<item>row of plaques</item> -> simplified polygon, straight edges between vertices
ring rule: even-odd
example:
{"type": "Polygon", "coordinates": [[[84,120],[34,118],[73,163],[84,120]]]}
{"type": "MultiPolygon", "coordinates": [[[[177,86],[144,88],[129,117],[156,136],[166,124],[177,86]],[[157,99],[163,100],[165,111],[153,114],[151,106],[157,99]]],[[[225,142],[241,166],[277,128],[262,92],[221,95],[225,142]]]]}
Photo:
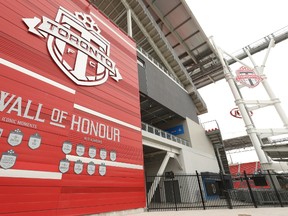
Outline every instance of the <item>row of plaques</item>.
{"type": "MultiPolygon", "coordinates": [[[[70,161],[67,159],[62,159],[59,164],[59,169],[61,173],[65,173],[69,171],[70,165],[70,161]]],[[[78,160],[74,162],[74,172],[77,174],[81,174],[83,171],[84,165],[82,161],[80,160],[78,160]]],[[[87,172],[90,176],[91,175],[95,174],[96,170],[96,166],[92,161],[87,164],[87,172]]],[[[98,170],[100,175],[103,176],[106,174],[106,165],[103,163],[102,162],[99,166],[98,170]]]]}
{"type": "MultiPolygon", "coordinates": [[[[2,153],[2,155],[0,159],[0,166],[4,169],[8,169],[13,167],[15,163],[17,158],[17,154],[12,150],[9,150],[9,151],[2,153]]],[[[59,169],[61,173],[65,173],[69,171],[70,165],[70,161],[67,159],[62,159],[59,164],[59,169]]],[[[74,162],[74,172],[77,174],[81,174],[83,171],[84,165],[82,161],[80,160],[78,160],[74,162]]],[[[91,175],[95,174],[96,170],[96,166],[92,161],[87,164],[87,172],[90,176],[91,175]]],[[[106,165],[103,163],[102,162],[99,166],[98,170],[100,175],[103,176],[106,174],[106,165]]]]}
{"type": "MultiPolygon", "coordinates": [[[[62,150],[66,155],[71,153],[72,151],[73,144],[69,141],[65,141],[62,146],[62,150]]],[[[76,147],[76,154],[79,156],[83,156],[85,153],[85,146],[82,144],[77,144],[76,147]]],[[[96,153],[97,151],[95,146],[90,146],[88,150],[88,154],[90,158],[94,158],[96,157],[96,153]]],[[[99,155],[102,160],[106,160],[107,158],[107,150],[103,148],[101,149],[100,150],[99,155]]],[[[116,161],[116,151],[110,151],[110,160],[112,161],[116,161]]]]}
{"type": "MultiPolygon", "coordinates": [[[[7,142],[12,146],[17,146],[21,144],[23,139],[24,135],[20,129],[17,129],[10,131],[7,142]]],[[[41,144],[41,136],[37,133],[30,135],[28,143],[28,145],[32,150],[39,148],[41,144]]],[[[62,146],[62,151],[66,154],[70,154],[72,150],[72,143],[69,141],[65,141],[62,146]]],[[[85,152],[85,146],[82,144],[77,144],[76,149],[76,154],[79,156],[83,156],[85,152]]],[[[89,157],[91,158],[95,158],[96,156],[96,147],[92,146],[90,146],[88,152],[89,157]]],[[[100,149],[100,158],[104,161],[107,157],[107,153],[106,149],[100,149]]],[[[110,154],[110,160],[112,161],[116,161],[116,151],[111,151],[110,154]]]]}
{"type": "MultiPolygon", "coordinates": [[[[7,142],[12,146],[17,146],[21,144],[23,139],[24,135],[20,129],[16,129],[11,131],[10,131],[7,142]]],[[[29,139],[28,144],[29,147],[34,150],[35,149],[39,148],[41,144],[41,136],[37,133],[30,135],[29,139]]]]}

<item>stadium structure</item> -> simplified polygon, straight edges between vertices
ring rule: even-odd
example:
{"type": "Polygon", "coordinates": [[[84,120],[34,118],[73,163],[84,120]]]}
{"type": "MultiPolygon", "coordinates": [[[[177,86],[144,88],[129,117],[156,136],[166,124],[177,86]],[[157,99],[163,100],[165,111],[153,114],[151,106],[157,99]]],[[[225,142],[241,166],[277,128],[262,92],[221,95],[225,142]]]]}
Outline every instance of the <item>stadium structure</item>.
{"type": "MultiPolygon", "coordinates": [[[[126,214],[143,210],[151,200],[159,183],[156,177],[152,182],[146,181],[145,176],[160,176],[166,173],[191,174],[197,172],[230,173],[219,128],[207,128],[199,122],[198,116],[209,111],[197,89],[224,78],[223,67],[214,48],[184,0],[163,1],[135,0],[74,0],[28,1],[1,1],[1,31],[0,76],[1,84],[0,113],[1,117],[0,136],[0,145],[1,155],[0,166],[1,206],[0,213],[6,214],[53,215],[82,215],[119,212],[126,214]]],[[[260,51],[259,47],[251,47],[251,54],[260,51]]],[[[261,45],[262,50],[269,45],[265,40],[261,45]]],[[[274,41],[279,42],[284,38],[277,35],[274,41]]],[[[246,57],[242,53],[240,58],[246,57]]]]}

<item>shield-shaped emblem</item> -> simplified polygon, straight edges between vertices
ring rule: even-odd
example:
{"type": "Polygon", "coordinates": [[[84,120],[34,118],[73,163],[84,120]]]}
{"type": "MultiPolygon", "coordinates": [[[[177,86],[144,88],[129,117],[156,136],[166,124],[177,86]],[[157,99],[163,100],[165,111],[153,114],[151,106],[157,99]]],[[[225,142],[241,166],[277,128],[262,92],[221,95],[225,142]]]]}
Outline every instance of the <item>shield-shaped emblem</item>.
{"type": "Polygon", "coordinates": [[[76,149],[76,154],[79,156],[83,156],[85,152],[85,148],[83,144],[77,144],[76,149]]]}
{"type": "Polygon", "coordinates": [[[62,151],[66,154],[70,154],[72,150],[72,143],[69,141],[65,141],[62,146],[62,151]]]}
{"type": "Polygon", "coordinates": [[[106,174],[106,165],[103,163],[102,162],[99,166],[99,173],[102,177],[103,176],[106,174]]]}
{"type": "Polygon", "coordinates": [[[255,73],[252,69],[244,66],[241,66],[236,72],[236,81],[240,82],[241,84],[250,88],[253,88],[257,86],[262,80],[262,78],[256,74],[255,73]]]}
{"type": "Polygon", "coordinates": [[[16,146],[20,144],[21,144],[23,138],[23,134],[20,129],[17,129],[13,131],[10,131],[8,138],[8,143],[12,146],[16,146]]]}
{"type": "Polygon", "coordinates": [[[94,163],[92,161],[88,163],[87,168],[87,172],[89,175],[93,175],[95,172],[96,167],[94,163]]]}
{"type": "Polygon", "coordinates": [[[47,45],[49,53],[54,61],[63,72],[73,81],[78,85],[91,86],[99,85],[105,83],[110,75],[117,82],[122,79],[122,77],[115,63],[110,58],[110,42],[101,35],[101,32],[94,20],[90,15],[79,12],[73,14],[62,7],[60,7],[54,21],[44,16],[40,19],[36,17],[32,18],[23,18],[23,20],[28,27],[28,31],[41,37],[47,37],[47,45]]]}
{"type": "Polygon", "coordinates": [[[110,153],[110,157],[111,161],[115,161],[116,159],[116,151],[111,151],[110,153]]]}
{"type": "Polygon", "coordinates": [[[103,161],[104,160],[107,158],[107,153],[106,149],[100,149],[100,157],[103,161]]]}
{"type": "Polygon", "coordinates": [[[13,150],[9,150],[9,151],[2,153],[2,156],[0,162],[0,166],[4,169],[8,169],[13,167],[16,161],[17,157],[17,156],[13,150]]]}
{"type": "Polygon", "coordinates": [[[77,175],[78,174],[82,173],[83,169],[83,162],[81,160],[77,160],[74,164],[74,171],[77,175]]]}
{"type": "Polygon", "coordinates": [[[59,169],[61,173],[65,173],[68,172],[70,165],[70,161],[67,159],[62,159],[59,164],[59,169]]]}
{"type": "Polygon", "coordinates": [[[88,153],[90,158],[95,158],[96,154],[96,147],[92,146],[90,146],[89,149],[88,153]]]}
{"type": "Polygon", "coordinates": [[[68,34],[73,35],[73,32],[80,32],[80,38],[78,35],[79,46],[71,40],[63,40],[60,35],[49,35],[47,43],[49,52],[52,58],[65,74],[76,83],[80,85],[100,85],[107,81],[109,75],[109,71],[102,62],[99,62],[100,58],[95,53],[101,52],[100,56],[108,56],[110,51],[110,44],[99,34],[100,30],[89,15],[78,13],[75,16],[67,11],[60,9],[59,10],[55,20],[58,23],[65,23],[65,30],[68,34]],[[97,45],[96,49],[93,44],[97,45]]]}
{"type": "Polygon", "coordinates": [[[28,142],[28,146],[32,149],[34,150],[35,149],[39,148],[41,144],[41,137],[38,133],[34,133],[36,134],[31,135],[28,142]]]}

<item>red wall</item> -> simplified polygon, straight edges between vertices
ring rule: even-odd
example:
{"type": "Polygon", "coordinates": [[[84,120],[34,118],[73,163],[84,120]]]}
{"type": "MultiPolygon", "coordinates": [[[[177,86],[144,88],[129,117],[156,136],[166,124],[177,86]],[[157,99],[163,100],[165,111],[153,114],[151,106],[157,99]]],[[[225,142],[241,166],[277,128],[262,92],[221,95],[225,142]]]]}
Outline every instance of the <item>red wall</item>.
{"type": "MultiPolygon", "coordinates": [[[[0,40],[0,177],[0,214],[15,215],[80,215],[145,207],[143,160],[137,66],[136,47],[134,42],[91,5],[86,1],[51,0],[45,1],[27,0],[23,1],[1,1],[0,12],[1,25],[0,40]],[[110,75],[104,84],[90,86],[90,81],[83,81],[89,86],[85,86],[75,82],[79,77],[72,79],[64,71],[61,64],[56,64],[49,49],[60,49],[55,38],[51,36],[52,31],[41,38],[41,24],[45,18],[55,21],[60,5],[73,15],[77,12],[89,14],[101,31],[101,36],[110,43],[110,52],[104,57],[114,62],[123,79],[117,82],[110,75]],[[22,19],[38,17],[41,22],[36,25],[34,33],[22,19]],[[59,166],[62,159],[68,159],[70,163],[69,170],[61,173],[59,166]],[[61,150],[65,141],[72,142],[72,151],[66,154],[61,150]],[[82,161],[83,167],[79,174],[75,174],[74,165],[77,160],[82,161]],[[87,165],[92,161],[95,165],[95,172],[91,176],[87,172],[87,165]],[[76,152],[76,147],[79,143],[85,147],[84,155],[76,152]],[[88,149],[92,146],[96,148],[96,154],[95,158],[89,156],[88,149]],[[99,167],[102,163],[106,165],[106,173],[99,175],[99,167]],[[35,141],[40,143],[39,147],[34,149],[32,141],[35,134],[39,135],[35,141]],[[100,149],[105,149],[107,153],[107,159],[100,159],[100,149]],[[116,161],[110,158],[110,151],[116,151],[116,161]],[[109,132],[113,129],[115,133],[111,139],[109,132]],[[14,154],[7,155],[10,150],[14,150],[14,154]],[[102,132],[96,130],[97,125],[101,128],[102,132]],[[18,139],[14,140],[15,131],[18,139]],[[52,41],[52,45],[48,43],[48,39],[52,41]],[[76,122],[81,119],[81,125],[76,122]]],[[[65,45],[62,57],[72,68],[76,66],[76,54],[67,52],[68,47],[77,52],[77,47],[62,41],[65,45]]],[[[91,75],[95,70],[90,66],[96,61],[91,55],[86,62],[86,74],[91,75]]],[[[79,35],[77,29],[70,30],[79,35]]],[[[60,34],[67,34],[63,30],[60,34]]],[[[81,63],[85,64],[85,58],[81,63]]]]}
{"type": "Polygon", "coordinates": [[[261,169],[261,165],[259,161],[255,162],[249,162],[240,164],[236,164],[232,165],[229,166],[230,172],[232,175],[236,175],[238,173],[244,174],[243,173],[245,170],[247,174],[253,174],[259,170],[261,169]]]}
{"type": "MultiPolygon", "coordinates": [[[[244,177],[244,171],[247,173],[248,177],[253,177],[254,174],[261,170],[261,165],[259,161],[255,161],[257,162],[249,162],[240,164],[230,165],[230,172],[232,176],[233,180],[233,187],[236,188],[246,188],[248,187],[244,177]]],[[[270,188],[270,186],[269,185],[265,186],[256,186],[252,178],[250,180],[249,178],[250,187],[253,188],[270,188]]]]}

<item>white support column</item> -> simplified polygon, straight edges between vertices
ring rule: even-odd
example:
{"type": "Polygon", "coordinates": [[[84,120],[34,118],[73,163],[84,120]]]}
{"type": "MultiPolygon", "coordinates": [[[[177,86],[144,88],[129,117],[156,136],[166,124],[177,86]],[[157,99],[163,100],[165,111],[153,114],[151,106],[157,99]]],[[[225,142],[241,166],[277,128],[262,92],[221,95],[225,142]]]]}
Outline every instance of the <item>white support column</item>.
{"type": "Polygon", "coordinates": [[[173,157],[177,163],[178,167],[180,170],[184,170],[183,167],[183,166],[180,161],[179,157],[175,154],[174,153],[174,157],[173,157]]]}
{"type": "Polygon", "coordinates": [[[229,69],[224,61],[222,50],[214,45],[219,56],[219,58],[222,64],[226,80],[228,83],[233,95],[235,99],[235,102],[239,109],[241,113],[243,120],[245,124],[246,130],[250,138],[255,149],[257,155],[261,164],[265,164],[269,163],[269,161],[266,155],[262,149],[261,147],[261,143],[257,134],[255,131],[255,129],[254,125],[246,108],[244,102],[235,82],[231,73],[229,69]]]}
{"type": "Polygon", "coordinates": [[[269,84],[265,75],[262,74],[261,77],[263,78],[262,83],[262,84],[265,89],[271,100],[272,101],[276,101],[276,104],[275,102],[274,106],[278,114],[282,121],[285,128],[288,128],[288,120],[286,115],[282,107],[279,99],[277,98],[276,97],[269,84]]]}
{"type": "Polygon", "coordinates": [[[269,163],[268,159],[266,155],[262,149],[261,146],[262,145],[256,132],[255,131],[255,127],[247,110],[244,103],[241,95],[238,90],[237,86],[235,83],[231,73],[229,72],[225,74],[226,79],[231,89],[235,99],[235,102],[239,109],[241,113],[243,120],[245,124],[246,130],[250,138],[255,149],[257,155],[261,164],[264,164],[269,163]]]}
{"type": "MultiPolygon", "coordinates": [[[[274,169],[272,160],[266,155],[262,148],[266,146],[262,142],[261,138],[266,137],[283,134],[288,134],[288,120],[286,115],[281,105],[280,101],[274,94],[264,74],[264,70],[267,59],[272,47],[274,47],[275,43],[273,39],[271,39],[266,54],[260,67],[257,65],[248,49],[243,49],[246,53],[253,65],[253,67],[251,67],[235,57],[224,51],[215,45],[213,39],[212,42],[221,62],[226,79],[232,92],[235,99],[235,102],[241,112],[242,118],[245,124],[247,133],[248,134],[255,149],[257,155],[261,164],[261,168],[264,170],[274,169]],[[228,65],[225,61],[224,54],[228,55],[230,57],[244,66],[253,69],[256,75],[262,78],[261,82],[268,96],[270,97],[269,100],[263,101],[254,100],[254,102],[252,101],[244,100],[242,96],[240,86],[236,82],[232,73],[228,65]],[[274,106],[275,110],[282,121],[284,125],[284,128],[278,128],[256,129],[252,119],[250,115],[249,111],[259,109],[267,106],[274,106]],[[248,105],[255,105],[251,106],[248,105]]],[[[276,147],[276,145],[272,147],[276,147]]]]}
{"type": "Polygon", "coordinates": [[[127,28],[128,34],[131,38],[133,36],[132,29],[132,21],[131,10],[130,7],[127,11],[127,28]]]}
{"type": "Polygon", "coordinates": [[[166,167],[171,156],[173,159],[175,156],[175,154],[170,152],[167,152],[157,173],[157,175],[154,180],[149,190],[147,198],[148,205],[150,204],[153,197],[158,186],[161,179],[162,178],[157,176],[163,176],[166,167]]]}
{"type": "Polygon", "coordinates": [[[267,77],[263,74],[265,65],[269,54],[271,49],[271,48],[275,46],[275,41],[272,39],[271,39],[269,44],[268,49],[262,63],[261,67],[258,67],[256,63],[254,61],[250,53],[246,48],[245,51],[246,53],[253,64],[256,71],[257,75],[261,76],[262,80],[261,82],[269,97],[272,102],[276,102],[274,104],[274,106],[278,114],[282,121],[285,128],[287,128],[288,126],[288,120],[286,115],[281,105],[280,101],[275,95],[267,80],[267,77]]]}

